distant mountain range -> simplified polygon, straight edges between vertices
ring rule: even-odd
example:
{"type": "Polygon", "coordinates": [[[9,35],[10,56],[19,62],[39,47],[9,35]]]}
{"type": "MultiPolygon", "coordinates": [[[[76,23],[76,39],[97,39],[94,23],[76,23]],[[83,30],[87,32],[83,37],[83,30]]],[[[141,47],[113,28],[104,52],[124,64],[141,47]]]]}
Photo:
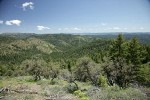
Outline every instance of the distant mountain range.
{"type": "MultiPolygon", "coordinates": [[[[47,60],[51,60],[70,59],[74,58],[75,59],[81,57],[85,55],[88,55],[97,56],[99,52],[100,53],[101,49],[103,52],[105,48],[109,43],[110,39],[112,39],[116,38],[117,34],[118,33],[110,34],[112,33],[102,34],[95,34],[89,35],[91,34],[82,35],[62,34],[45,34],[25,33],[3,33],[5,34],[0,34],[0,64],[7,64],[15,62],[20,63],[25,60],[33,57],[38,56],[43,58],[47,60]]],[[[128,40],[132,39],[131,38],[136,36],[141,43],[145,44],[150,45],[150,34],[148,33],[134,33],[130,34],[126,33],[123,33],[125,38],[128,40]]]]}

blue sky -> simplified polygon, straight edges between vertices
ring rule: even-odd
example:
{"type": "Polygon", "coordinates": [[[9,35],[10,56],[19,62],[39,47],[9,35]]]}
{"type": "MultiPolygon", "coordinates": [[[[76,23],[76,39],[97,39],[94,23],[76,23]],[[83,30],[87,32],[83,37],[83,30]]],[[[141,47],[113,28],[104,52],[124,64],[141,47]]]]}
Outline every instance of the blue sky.
{"type": "Polygon", "coordinates": [[[73,33],[98,32],[150,32],[150,0],[0,0],[0,33],[7,32],[22,32],[33,33],[31,32],[38,33],[73,33]]]}

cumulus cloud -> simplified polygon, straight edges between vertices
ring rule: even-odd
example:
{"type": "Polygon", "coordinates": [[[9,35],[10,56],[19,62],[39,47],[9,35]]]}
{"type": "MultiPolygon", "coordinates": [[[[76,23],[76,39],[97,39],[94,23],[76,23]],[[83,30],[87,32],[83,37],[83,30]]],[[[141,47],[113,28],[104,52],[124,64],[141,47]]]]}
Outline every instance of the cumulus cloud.
{"type": "Polygon", "coordinates": [[[119,30],[121,28],[119,27],[113,27],[114,30],[119,30]]]}
{"type": "Polygon", "coordinates": [[[3,22],[4,21],[0,20],[0,24],[3,24],[3,22]]]}
{"type": "Polygon", "coordinates": [[[82,30],[76,27],[72,29],[77,31],[82,30]]]}
{"type": "Polygon", "coordinates": [[[40,31],[48,29],[51,29],[49,27],[41,26],[37,26],[37,29],[40,31]]]}
{"type": "Polygon", "coordinates": [[[21,22],[20,20],[8,20],[10,21],[6,21],[5,24],[8,25],[15,25],[20,26],[21,22]]]}
{"type": "Polygon", "coordinates": [[[28,8],[32,10],[34,9],[34,3],[32,2],[26,2],[22,4],[22,7],[24,11],[28,8]]]}

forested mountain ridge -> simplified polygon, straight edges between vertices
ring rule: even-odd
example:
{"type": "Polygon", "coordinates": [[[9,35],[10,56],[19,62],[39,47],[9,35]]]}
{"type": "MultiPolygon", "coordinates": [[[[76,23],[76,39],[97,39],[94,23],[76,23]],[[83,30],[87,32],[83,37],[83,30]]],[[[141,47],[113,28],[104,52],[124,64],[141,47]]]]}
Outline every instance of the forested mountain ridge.
{"type": "MultiPolygon", "coordinates": [[[[134,37],[136,37],[140,43],[145,44],[150,44],[150,33],[148,32],[144,32],[142,33],[122,33],[125,39],[130,40],[134,37]]],[[[106,39],[115,39],[117,37],[118,33],[111,33],[101,34],[99,33],[98,35],[98,33],[94,35],[90,34],[86,36],[88,36],[101,38],[106,39]]]]}
{"type": "MultiPolygon", "coordinates": [[[[150,81],[150,73],[149,75],[150,67],[150,46],[148,41],[139,43],[139,40],[135,36],[129,35],[128,38],[124,38],[125,35],[120,34],[115,37],[105,35],[107,36],[98,35],[100,36],[82,35],[60,34],[10,34],[4,35],[3,33],[0,37],[0,73],[1,77],[0,82],[0,88],[10,84],[12,81],[10,90],[18,93],[22,92],[22,86],[23,85],[28,84],[33,85],[40,88],[43,93],[49,93],[44,90],[50,87],[50,91],[54,86],[54,90],[59,90],[64,92],[68,94],[83,95],[78,97],[87,100],[98,100],[102,97],[102,100],[114,98],[124,98],[128,100],[130,98],[138,98],[146,100],[147,96],[142,93],[140,89],[136,89],[133,85],[136,84],[144,87],[149,87],[150,81]],[[114,93],[113,95],[105,95],[106,93],[110,93],[110,91],[114,93]],[[21,89],[21,90],[16,87],[12,87],[12,86],[17,84],[21,89]],[[95,91],[96,88],[96,93],[92,94],[93,96],[90,95],[91,91],[95,91]],[[100,94],[99,90],[103,91],[100,94]],[[11,81],[9,79],[11,77],[11,81]],[[21,83],[21,87],[19,86],[21,83]]],[[[48,96],[41,94],[38,89],[37,94],[43,97],[48,96]]],[[[30,93],[35,93],[35,92],[27,90],[30,93]]],[[[146,35],[146,39],[147,37],[150,35],[146,35]]],[[[23,88],[24,91],[27,88],[23,88]]],[[[141,39],[143,40],[144,35],[141,39]]]]}
{"type": "MultiPolygon", "coordinates": [[[[41,56],[39,57],[44,57],[45,60],[51,59],[54,60],[60,60],[65,58],[66,60],[69,59],[76,59],[78,58],[86,55],[89,56],[98,61],[97,58],[101,56],[105,55],[104,51],[109,51],[104,49],[109,49],[109,47],[107,47],[107,44],[110,44],[110,40],[115,38],[117,36],[115,35],[81,35],[61,34],[48,34],[20,33],[10,33],[12,34],[6,33],[8,34],[0,34],[0,60],[1,58],[0,62],[17,62],[21,63],[23,60],[28,59],[36,55],[41,56]],[[102,51],[103,53],[103,54],[101,53],[102,51]]],[[[141,43],[148,44],[150,43],[148,38],[150,37],[150,34],[125,34],[124,37],[130,40],[132,37],[137,36],[141,42],[141,43]]]]}
{"type": "Polygon", "coordinates": [[[22,61],[33,56],[37,55],[41,55],[41,56],[45,55],[49,56],[51,53],[56,52],[56,53],[65,52],[71,49],[74,49],[79,47],[92,41],[94,39],[88,37],[76,35],[77,36],[71,35],[58,34],[48,35],[49,34],[45,35],[29,34],[23,34],[23,36],[20,32],[20,34],[1,34],[0,37],[0,56],[1,62],[4,61],[6,61],[8,64],[9,60],[11,62],[17,62],[17,63],[22,61]]]}

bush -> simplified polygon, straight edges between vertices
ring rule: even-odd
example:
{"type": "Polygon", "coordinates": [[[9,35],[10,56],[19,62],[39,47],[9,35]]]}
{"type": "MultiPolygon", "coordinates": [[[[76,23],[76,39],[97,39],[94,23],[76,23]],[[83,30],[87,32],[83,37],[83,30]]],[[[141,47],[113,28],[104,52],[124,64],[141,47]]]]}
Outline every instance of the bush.
{"type": "Polygon", "coordinates": [[[100,75],[98,79],[98,84],[100,87],[104,87],[108,86],[107,82],[107,78],[106,78],[102,75],[100,75]]]}
{"type": "Polygon", "coordinates": [[[77,69],[75,71],[75,78],[80,81],[85,82],[90,81],[93,85],[97,85],[98,76],[99,76],[101,72],[102,74],[102,68],[99,66],[101,65],[99,65],[94,62],[89,58],[88,57],[85,57],[78,59],[77,64],[77,69]]]}
{"type": "Polygon", "coordinates": [[[99,89],[101,88],[93,87],[87,91],[87,95],[90,100],[147,100],[145,94],[140,91],[141,90],[134,88],[130,88],[122,89],[117,85],[113,85],[115,86],[110,86],[103,88],[99,89]]]}
{"type": "Polygon", "coordinates": [[[0,81],[0,88],[4,87],[3,86],[3,84],[1,80],[0,81]]]}
{"type": "Polygon", "coordinates": [[[67,91],[70,93],[74,93],[74,91],[78,90],[78,88],[75,84],[71,83],[68,85],[67,86],[67,91]]]}
{"type": "Polygon", "coordinates": [[[150,86],[150,69],[149,65],[150,67],[150,62],[146,64],[141,66],[140,71],[139,69],[137,79],[141,84],[145,85],[150,86]]]}
{"type": "Polygon", "coordinates": [[[84,93],[82,92],[80,91],[82,90],[76,90],[78,91],[74,91],[74,94],[80,98],[80,100],[88,100],[88,99],[84,93]]]}
{"type": "Polygon", "coordinates": [[[58,80],[56,79],[54,79],[50,81],[50,83],[51,85],[58,84],[58,80]]]}

